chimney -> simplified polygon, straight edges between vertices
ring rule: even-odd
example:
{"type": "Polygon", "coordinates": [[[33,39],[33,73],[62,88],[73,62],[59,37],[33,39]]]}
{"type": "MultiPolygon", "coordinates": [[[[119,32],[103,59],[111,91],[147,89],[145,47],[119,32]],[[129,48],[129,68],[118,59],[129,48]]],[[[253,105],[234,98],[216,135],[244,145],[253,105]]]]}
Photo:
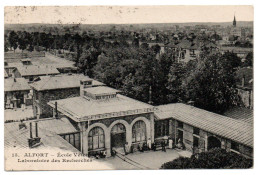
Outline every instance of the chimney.
{"type": "Polygon", "coordinates": [[[36,138],[38,137],[38,123],[36,121],[35,126],[36,138]]]}
{"type": "Polygon", "coordinates": [[[245,85],[245,75],[243,75],[242,80],[242,85],[240,86],[244,87],[245,85]]]}
{"type": "Polygon", "coordinates": [[[34,138],[33,137],[32,132],[32,123],[30,121],[30,139],[34,138]]]}
{"type": "Polygon", "coordinates": [[[58,119],[59,119],[58,111],[57,107],[58,109],[58,105],[56,100],[55,105],[55,118],[58,119]]]}
{"type": "Polygon", "coordinates": [[[41,143],[41,139],[38,135],[38,124],[39,123],[35,122],[35,130],[36,134],[35,132],[35,137],[33,137],[32,130],[32,124],[30,121],[30,139],[29,137],[28,142],[29,148],[33,148],[39,146],[41,143]]]}

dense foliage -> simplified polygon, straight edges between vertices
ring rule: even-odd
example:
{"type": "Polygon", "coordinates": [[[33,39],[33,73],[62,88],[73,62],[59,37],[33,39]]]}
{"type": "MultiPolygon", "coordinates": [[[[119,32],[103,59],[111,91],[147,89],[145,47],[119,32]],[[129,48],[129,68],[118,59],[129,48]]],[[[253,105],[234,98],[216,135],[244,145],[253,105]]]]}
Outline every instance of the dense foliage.
{"type": "Polygon", "coordinates": [[[194,155],[192,155],[191,158],[181,157],[169,162],[165,163],[161,166],[161,169],[243,169],[252,168],[253,164],[253,160],[252,159],[248,159],[238,154],[232,152],[228,152],[223,149],[217,148],[216,148],[206,152],[201,153],[194,155]]]}
{"type": "MultiPolygon", "coordinates": [[[[111,35],[109,38],[97,37],[85,32],[81,34],[76,33],[74,34],[66,33],[62,35],[40,32],[16,32],[12,31],[5,35],[5,52],[11,49],[15,52],[18,48],[21,50],[35,51],[43,50],[57,54],[63,58],[73,60],[78,68],[79,72],[103,82],[109,86],[119,89],[126,95],[144,102],[149,102],[149,88],[153,89],[151,99],[154,105],[157,105],[169,103],[194,101],[196,106],[214,112],[221,113],[231,106],[236,105],[239,101],[235,87],[235,71],[240,65],[241,61],[235,54],[227,53],[223,55],[217,52],[213,54],[213,52],[210,48],[202,47],[203,52],[198,59],[193,60],[186,63],[177,61],[175,51],[172,50],[161,53],[161,47],[157,44],[150,46],[145,42],[140,42],[136,32],[131,38],[129,34],[123,32],[117,37],[111,35]],[[127,35],[128,40],[123,39],[127,35]]],[[[242,66],[247,66],[252,65],[252,55],[249,54],[242,66]]],[[[197,39],[201,38],[202,42],[208,39],[206,36],[198,36],[197,39]]]]}

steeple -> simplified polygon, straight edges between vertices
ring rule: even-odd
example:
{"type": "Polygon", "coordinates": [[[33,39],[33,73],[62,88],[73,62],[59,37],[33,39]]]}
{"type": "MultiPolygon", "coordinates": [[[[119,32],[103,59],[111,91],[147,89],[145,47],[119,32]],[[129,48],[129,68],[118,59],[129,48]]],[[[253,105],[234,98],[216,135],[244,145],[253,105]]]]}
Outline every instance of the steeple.
{"type": "Polygon", "coordinates": [[[236,27],[236,19],[234,14],[233,26],[234,27],[236,27]]]}

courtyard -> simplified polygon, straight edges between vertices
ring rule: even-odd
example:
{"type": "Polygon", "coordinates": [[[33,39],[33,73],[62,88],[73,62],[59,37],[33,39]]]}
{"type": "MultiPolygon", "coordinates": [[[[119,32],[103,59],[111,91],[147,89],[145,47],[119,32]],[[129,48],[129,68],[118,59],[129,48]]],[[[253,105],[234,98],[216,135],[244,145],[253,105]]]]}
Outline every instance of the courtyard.
{"type": "Polygon", "coordinates": [[[183,157],[189,157],[193,154],[187,151],[171,149],[167,149],[166,152],[158,151],[153,151],[137,152],[124,156],[119,154],[116,156],[103,159],[98,159],[98,161],[106,164],[113,169],[133,169],[131,170],[138,169],[159,169],[163,163],[176,159],[182,156],[183,157]]]}

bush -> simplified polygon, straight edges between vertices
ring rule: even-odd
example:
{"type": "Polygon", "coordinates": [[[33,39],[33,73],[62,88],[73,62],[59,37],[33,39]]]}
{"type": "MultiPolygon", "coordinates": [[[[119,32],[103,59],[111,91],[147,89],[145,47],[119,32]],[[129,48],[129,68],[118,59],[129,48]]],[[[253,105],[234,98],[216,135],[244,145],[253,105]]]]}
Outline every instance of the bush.
{"type": "Polygon", "coordinates": [[[231,152],[227,152],[223,149],[217,148],[210,150],[210,151],[197,154],[191,156],[191,158],[185,158],[181,157],[172,161],[165,163],[161,166],[161,169],[243,169],[252,168],[253,164],[253,160],[252,159],[248,159],[238,154],[231,152]]]}

